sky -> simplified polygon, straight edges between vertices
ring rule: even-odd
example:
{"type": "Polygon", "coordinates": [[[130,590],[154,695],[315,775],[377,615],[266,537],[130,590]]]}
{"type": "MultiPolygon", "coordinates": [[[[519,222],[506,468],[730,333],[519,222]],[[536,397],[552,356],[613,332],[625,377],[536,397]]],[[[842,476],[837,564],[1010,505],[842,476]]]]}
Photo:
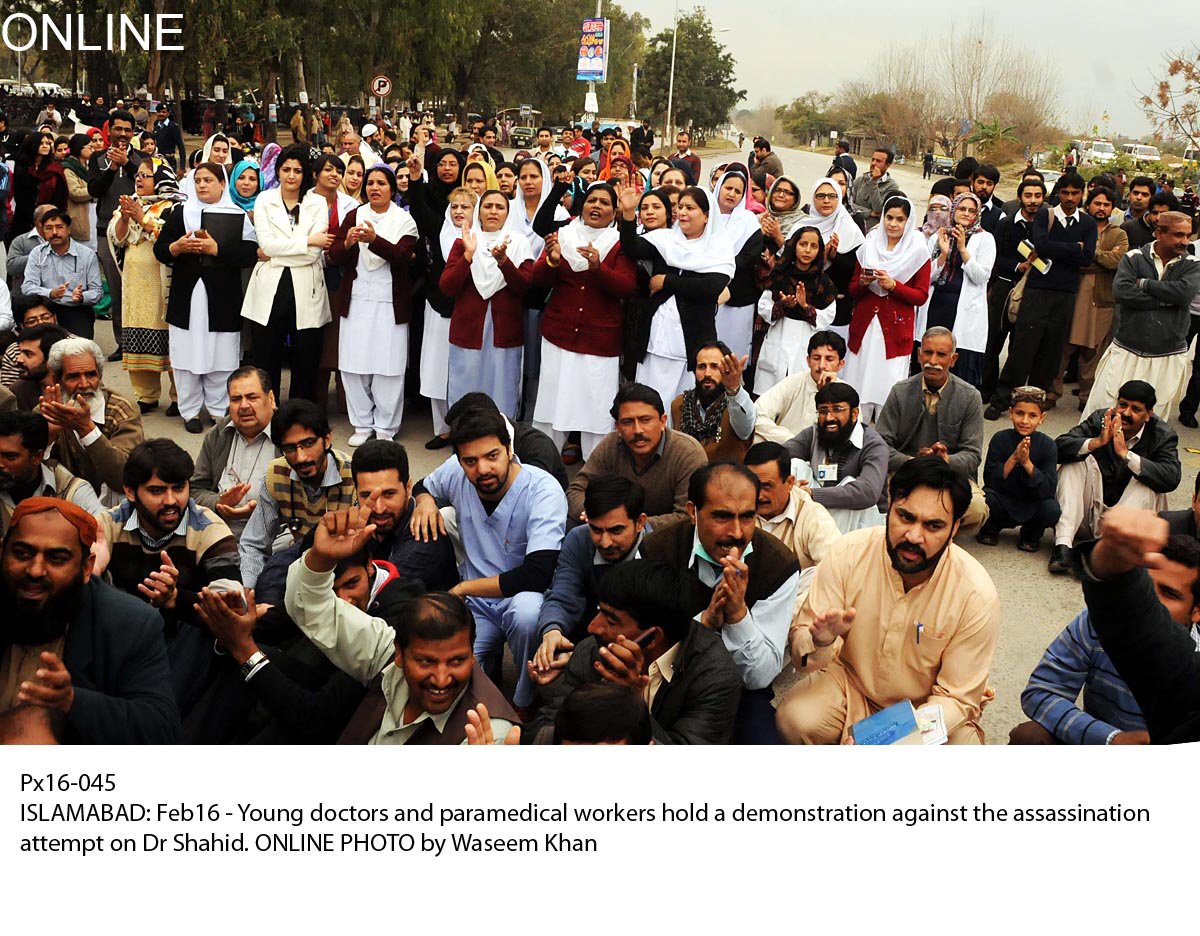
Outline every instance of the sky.
{"type": "MultiPolygon", "coordinates": [[[[931,11],[953,9],[958,28],[968,28],[980,14],[987,13],[997,31],[1007,33],[1029,50],[1032,63],[1056,57],[1063,85],[1058,115],[1067,129],[1076,130],[1098,123],[1105,110],[1110,115],[1109,134],[1143,135],[1151,129],[1137,102],[1135,87],[1148,88],[1165,52],[1200,42],[1200,26],[1179,16],[1180,7],[1152,5],[1149,9],[1172,12],[1137,13],[1126,0],[1091,0],[1083,5],[1050,3],[1045,0],[1006,0],[1002,3],[979,0],[954,0],[953,4],[935,5],[926,0],[895,0],[889,3],[802,4],[792,0],[709,0],[705,3],[680,0],[680,14],[702,5],[716,29],[729,29],[717,36],[737,60],[737,86],[748,93],[742,106],[752,109],[768,99],[783,105],[812,88],[832,94],[843,81],[855,79],[869,71],[871,57],[881,54],[889,43],[910,44],[933,40],[947,32],[952,19],[931,11]],[[1078,42],[1063,44],[1062,35],[1078,22],[1078,42]],[[812,16],[818,10],[842,10],[840,22],[826,15],[812,16]],[[1110,22],[1113,30],[1104,35],[1091,23],[1110,22]]],[[[675,0],[625,0],[653,22],[652,34],[671,26],[675,0]]]]}

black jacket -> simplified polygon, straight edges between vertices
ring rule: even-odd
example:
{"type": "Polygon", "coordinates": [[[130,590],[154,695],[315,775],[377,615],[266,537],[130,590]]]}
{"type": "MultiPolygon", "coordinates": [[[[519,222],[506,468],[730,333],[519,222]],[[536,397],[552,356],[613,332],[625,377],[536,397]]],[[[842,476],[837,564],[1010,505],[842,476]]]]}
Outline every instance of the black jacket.
{"type": "MultiPolygon", "coordinates": [[[[723,744],[728,742],[739,701],[742,682],[731,655],[717,632],[692,621],[674,662],[674,677],[660,685],[651,708],[652,732],[655,742],[661,744],[723,744]]],[[[554,721],[566,697],[577,687],[602,680],[595,667],[600,648],[595,637],[590,636],[577,645],[562,676],[545,689],[546,700],[536,719],[521,738],[527,743],[551,743],[554,721]]]]}
{"type": "Polygon", "coordinates": [[[1198,530],[1195,512],[1190,507],[1182,510],[1165,511],[1159,512],[1159,517],[1167,521],[1169,525],[1169,534],[1174,535],[1185,535],[1200,539],[1200,530],[1198,530]]]}
{"type": "MultiPolygon", "coordinates": [[[[1157,416],[1151,416],[1136,444],[1130,447],[1141,459],[1141,473],[1137,479],[1155,492],[1165,494],[1174,491],[1181,481],[1181,467],[1178,451],[1178,437],[1174,430],[1157,416]]],[[[1090,453],[1099,466],[1103,480],[1105,505],[1111,506],[1117,503],[1134,474],[1109,444],[1090,453]]],[[[1096,410],[1083,422],[1056,438],[1059,464],[1083,461],[1087,456],[1080,453],[1083,442],[1101,435],[1106,410],[1096,410]]]]}
{"type": "MultiPolygon", "coordinates": [[[[1030,236],[1031,226],[1019,212],[1015,215],[1005,217],[998,222],[993,233],[996,244],[996,259],[993,269],[992,280],[1003,279],[1014,283],[1021,277],[1015,267],[1024,260],[1018,252],[1018,245],[1030,236]]],[[[1047,212],[1043,207],[1035,216],[1035,221],[1046,222],[1047,212]]]]}
{"type": "Polygon", "coordinates": [[[158,153],[167,159],[172,160],[177,152],[179,161],[175,164],[182,170],[187,166],[185,143],[180,125],[173,118],[165,121],[161,121],[155,126],[154,135],[158,153]]]}
{"type": "Polygon", "coordinates": [[[1135,569],[1108,581],[1093,581],[1084,575],[1083,590],[1091,622],[1105,650],[1123,680],[1127,683],[1144,715],[1152,743],[1175,743],[1200,741],[1200,655],[1188,630],[1176,623],[1158,599],[1152,581],[1143,569],[1135,569]]]}
{"type": "Polygon", "coordinates": [[[182,206],[177,206],[167,215],[163,228],[154,246],[155,257],[161,263],[172,268],[172,280],[168,300],[166,320],[171,325],[185,329],[189,328],[191,296],[197,283],[203,281],[208,296],[209,330],[213,332],[240,332],[243,324],[241,309],[243,295],[241,269],[253,267],[257,261],[257,244],[251,240],[241,240],[231,256],[220,255],[215,258],[185,253],[175,258],[170,252],[170,245],[186,233],[182,206]]]}
{"type": "Polygon", "coordinates": [[[1095,220],[1081,208],[1076,213],[1073,224],[1067,227],[1057,218],[1050,224],[1049,214],[1036,216],[1032,227],[1031,238],[1040,259],[1052,261],[1051,269],[1045,274],[1032,270],[1026,287],[1061,292],[1077,292],[1079,284],[1081,268],[1094,262],[1098,233],[1095,220]]]}
{"type": "Polygon", "coordinates": [[[179,714],[175,703],[160,613],[141,600],[93,578],[84,588],[80,612],[68,631],[62,659],[72,678],[74,701],[67,720],[79,742],[97,744],[174,744],[180,731],[179,714]]]}

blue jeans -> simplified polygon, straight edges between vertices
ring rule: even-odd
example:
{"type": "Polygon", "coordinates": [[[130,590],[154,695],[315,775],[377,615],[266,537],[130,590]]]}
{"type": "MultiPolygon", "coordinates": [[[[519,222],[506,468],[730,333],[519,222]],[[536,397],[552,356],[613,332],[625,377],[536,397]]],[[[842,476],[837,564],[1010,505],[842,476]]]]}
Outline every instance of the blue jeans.
{"type": "Polygon", "coordinates": [[[504,643],[508,643],[519,673],[513,702],[518,706],[529,706],[535,701],[536,693],[526,667],[538,647],[538,620],[543,601],[542,592],[521,592],[509,598],[494,599],[467,597],[466,601],[476,621],[476,635],[474,647],[476,662],[489,672],[494,665],[498,670],[504,643]]]}

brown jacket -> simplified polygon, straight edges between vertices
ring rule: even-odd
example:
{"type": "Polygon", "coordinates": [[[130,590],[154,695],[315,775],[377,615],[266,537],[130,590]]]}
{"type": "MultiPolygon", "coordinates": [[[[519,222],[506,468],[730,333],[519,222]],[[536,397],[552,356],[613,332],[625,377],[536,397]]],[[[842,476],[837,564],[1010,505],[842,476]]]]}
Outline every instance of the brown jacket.
{"type": "Polygon", "coordinates": [[[102,484],[107,484],[111,491],[120,492],[123,488],[123,469],[130,452],[145,439],[139,408],[130,400],[107,389],[101,389],[106,401],[105,424],[100,427],[101,437],[87,447],[83,446],[73,431],[60,432],[53,440],[54,457],[72,474],[89,482],[99,494],[102,484]]]}
{"type": "Polygon", "coordinates": [[[1128,252],[1129,246],[1128,234],[1119,226],[1110,223],[1098,237],[1094,262],[1082,268],[1080,272],[1085,275],[1089,273],[1096,273],[1094,286],[1093,303],[1099,307],[1111,308],[1114,304],[1113,285],[1116,270],[1122,257],[1128,252]]]}

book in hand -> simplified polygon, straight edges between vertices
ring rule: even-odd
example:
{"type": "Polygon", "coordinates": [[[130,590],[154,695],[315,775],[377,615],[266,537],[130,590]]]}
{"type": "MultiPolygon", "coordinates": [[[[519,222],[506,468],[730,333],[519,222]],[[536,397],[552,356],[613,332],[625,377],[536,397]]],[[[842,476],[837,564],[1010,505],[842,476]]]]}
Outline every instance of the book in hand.
{"type": "Polygon", "coordinates": [[[905,700],[886,708],[851,726],[850,731],[856,745],[933,745],[946,743],[947,735],[942,707],[934,702],[915,711],[910,701],[905,700]]]}
{"type": "MultiPolygon", "coordinates": [[[[1028,238],[1020,242],[1017,248],[1018,252],[1023,259],[1028,259],[1034,251],[1034,245],[1028,238]]],[[[1032,267],[1044,275],[1048,273],[1052,266],[1052,260],[1046,260],[1038,258],[1032,261],[1032,267]]]]}
{"type": "Polygon", "coordinates": [[[217,243],[218,255],[214,257],[206,255],[202,256],[202,266],[215,266],[222,262],[219,258],[233,256],[243,239],[244,213],[239,211],[222,211],[206,209],[202,211],[200,228],[209,234],[217,243]]]}

